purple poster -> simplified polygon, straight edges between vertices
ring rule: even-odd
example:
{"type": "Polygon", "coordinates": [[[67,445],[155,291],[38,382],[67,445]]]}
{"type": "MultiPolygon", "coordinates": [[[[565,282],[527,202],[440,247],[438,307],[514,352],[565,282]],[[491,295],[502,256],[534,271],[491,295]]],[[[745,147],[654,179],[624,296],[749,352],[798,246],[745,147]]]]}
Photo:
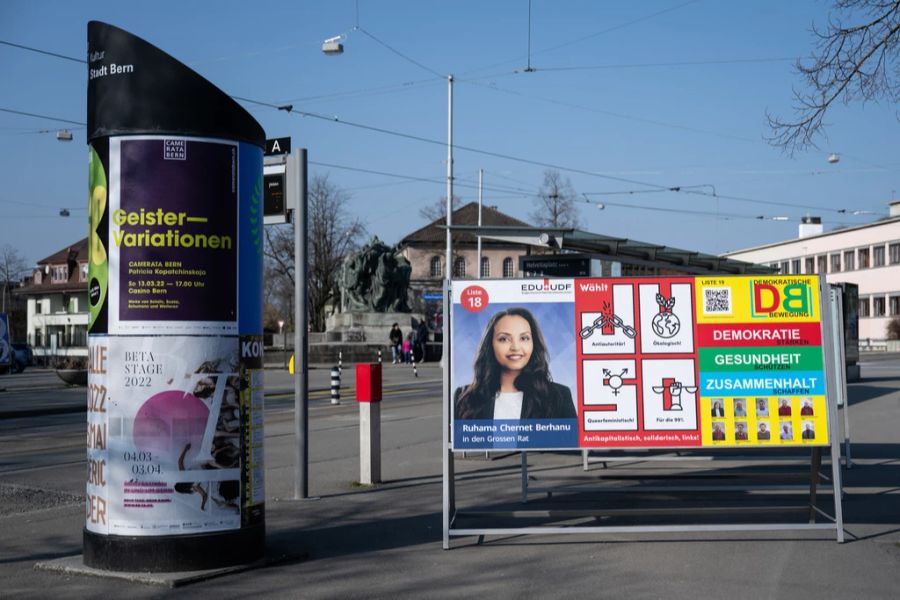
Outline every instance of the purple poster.
{"type": "Polygon", "coordinates": [[[117,290],[111,290],[114,331],[148,333],[148,329],[167,333],[234,332],[237,319],[237,183],[238,171],[237,144],[204,139],[141,136],[114,141],[110,150],[112,178],[110,227],[111,267],[118,273],[117,290]]]}

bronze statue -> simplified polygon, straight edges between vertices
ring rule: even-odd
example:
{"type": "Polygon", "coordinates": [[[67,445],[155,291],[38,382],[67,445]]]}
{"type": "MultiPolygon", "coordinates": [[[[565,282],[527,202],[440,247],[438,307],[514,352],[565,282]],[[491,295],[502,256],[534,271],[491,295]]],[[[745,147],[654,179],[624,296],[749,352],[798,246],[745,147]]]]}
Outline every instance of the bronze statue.
{"type": "Polygon", "coordinates": [[[380,240],[376,236],[358,252],[347,256],[343,263],[340,284],[345,310],[375,312],[412,312],[406,300],[412,268],[406,258],[399,254],[396,247],[391,247],[380,240]]]}

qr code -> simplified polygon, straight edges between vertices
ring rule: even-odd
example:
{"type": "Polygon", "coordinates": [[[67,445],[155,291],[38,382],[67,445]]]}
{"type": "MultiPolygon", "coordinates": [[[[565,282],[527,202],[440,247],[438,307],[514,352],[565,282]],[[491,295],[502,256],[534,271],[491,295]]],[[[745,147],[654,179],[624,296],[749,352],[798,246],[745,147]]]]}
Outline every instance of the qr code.
{"type": "Polygon", "coordinates": [[[705,301],[704,312],[708,314],[730,314],[732,311],[731,288],[727,287],[720,287],[718,288],[705,288],[705,301]]]}

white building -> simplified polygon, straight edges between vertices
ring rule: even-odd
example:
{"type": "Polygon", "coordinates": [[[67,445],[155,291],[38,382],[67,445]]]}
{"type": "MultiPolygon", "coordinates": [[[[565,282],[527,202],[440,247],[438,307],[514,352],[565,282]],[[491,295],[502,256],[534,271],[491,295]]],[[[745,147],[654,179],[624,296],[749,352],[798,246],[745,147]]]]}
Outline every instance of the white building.
{"type": "Polygon", "coordinates": [[[43,364],[55,364],[68,358],[78,359],[87,357],[87,328],[89,316],[87,298],[88,251],[86,238],[38,262],[29,283],[16,290],[16,294],[27,297],[27,341],[32,345],[36,361],[43,364]]]}
{"type": "Polygon", "coordinates": [[[824,232],[819,217],[805,217],[800,227],[799,238],[722,254],[728,257],[779,268],[779,272],[787,274],[825,274],[829,283],[847,282],[859,285],[859,340],[883,340],[887,338],[886,327],[891,319],[900,315],[900,199],[890,202],[889,217],[871,223],[824,232]]]}

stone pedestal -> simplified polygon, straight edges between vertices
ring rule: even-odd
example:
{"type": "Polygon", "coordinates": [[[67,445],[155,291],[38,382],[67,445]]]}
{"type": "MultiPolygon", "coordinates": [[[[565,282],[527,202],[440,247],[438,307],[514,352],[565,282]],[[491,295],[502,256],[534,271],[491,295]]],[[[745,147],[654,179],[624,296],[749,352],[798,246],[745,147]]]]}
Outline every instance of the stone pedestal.
{"type": "Polygon", "coordinates": [[[417,324],[424,319],[424,315],[420,313],[393,313],[361,312],[354,311],[350,312],[337,313],[326,320],[326,341],[331,343],[338,342],[343,342],[375,344],[387,347],[389,343],[389,333],[394,322],[398,323],[405,338],[413,328],[413,320],[417,324]]]}

